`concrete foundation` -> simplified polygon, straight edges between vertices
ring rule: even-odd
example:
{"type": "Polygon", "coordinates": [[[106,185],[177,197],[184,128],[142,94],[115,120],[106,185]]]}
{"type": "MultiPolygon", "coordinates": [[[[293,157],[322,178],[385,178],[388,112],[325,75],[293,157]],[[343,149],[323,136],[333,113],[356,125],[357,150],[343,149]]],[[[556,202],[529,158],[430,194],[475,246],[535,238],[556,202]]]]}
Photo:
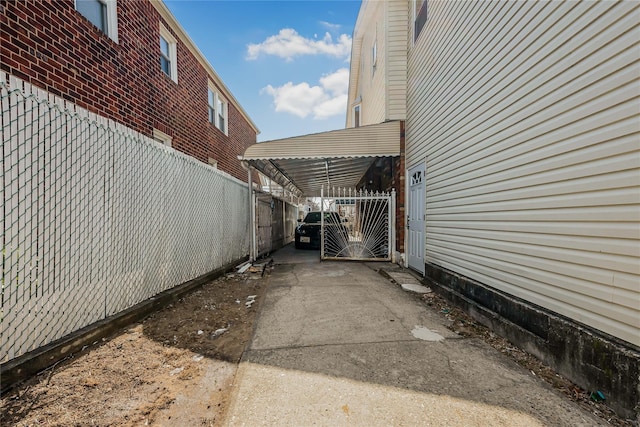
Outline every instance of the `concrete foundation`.
{"type": "Polygon", "coordinates": [[[619,415],[640,421],[640,349],[628,343],[562,316],[436,265],[426,263],[424,283],[433,290],[464,309],[478,321],[533,355],[586,390],[603,392],[607,402],[619,415]]]}

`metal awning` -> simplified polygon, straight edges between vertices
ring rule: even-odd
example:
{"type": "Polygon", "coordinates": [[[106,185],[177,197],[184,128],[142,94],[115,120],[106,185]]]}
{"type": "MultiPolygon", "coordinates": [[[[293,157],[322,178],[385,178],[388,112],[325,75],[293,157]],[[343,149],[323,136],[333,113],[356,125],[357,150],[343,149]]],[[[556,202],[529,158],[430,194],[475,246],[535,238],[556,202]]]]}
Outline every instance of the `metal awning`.
{"type": "Polygon", "coordinates": [[[252,145],[239,158],[264,174],[292,193],[298,196],[319,196],[322,186],[354,188],[376,158],[400,156],[400,121],[391,121],[378,124],[306,135],[264,142],[252,145]]]}

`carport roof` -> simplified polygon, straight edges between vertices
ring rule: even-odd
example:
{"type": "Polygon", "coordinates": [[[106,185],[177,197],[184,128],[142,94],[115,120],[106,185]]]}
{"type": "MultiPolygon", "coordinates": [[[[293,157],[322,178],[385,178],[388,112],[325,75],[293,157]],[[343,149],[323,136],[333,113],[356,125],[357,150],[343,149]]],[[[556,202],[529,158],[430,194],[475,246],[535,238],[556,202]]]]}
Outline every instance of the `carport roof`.
{"type": "Polygon", "coordinates": [[[240,158],[291,192],[299,196],[319,196],[321,186],[354,188],[375,159],[381,157],[391,157],[400,155],[400,121],[390,121],[373,125],[344,129],[263,142],[250,146],[240,158]]]}

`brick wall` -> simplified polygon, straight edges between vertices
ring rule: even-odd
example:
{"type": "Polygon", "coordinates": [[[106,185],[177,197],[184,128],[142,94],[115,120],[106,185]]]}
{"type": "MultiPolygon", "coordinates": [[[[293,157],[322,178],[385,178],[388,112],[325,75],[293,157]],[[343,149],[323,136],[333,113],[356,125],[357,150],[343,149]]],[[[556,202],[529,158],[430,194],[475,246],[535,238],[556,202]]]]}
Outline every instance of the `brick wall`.
{"type": "MultiPolygon", "coordinates": [[[[178,84],[171,80],[160,68],[159,22],[171,31],[170,25],[164,21],[149,1],[118,1],[118,44],[74,10],[74,0],[0,0],[0,66],[2,70],[100,115],[110,118],[151,137],[154,127],[173,137],[171,146],[204,162],[210,158],[217,159],[219,168],[246,182],[247,176],[236,157],[256,141],[256,132],[235,106],[229,103],[228,114],[229,136],[225,135],[208,121],[207,104],[208,73],[174,33],[177,43],[178,84]]],[[[229,96],[218,88],[220,93],[229,96]]]]}
{"type": "Polygon", "coordinates": [[[396,218],[395,222],[396,236],[396,250],[400,252],[404,252],[404,244],[406,224],[405,197],[405,121],[400,121],[400,155],[392,158],[377,159],[362,177],[356,188],[364,188],[368,190],[379,191],[387,191],[396,190],[396,218]]]}
{"type": "Polygon", "coordinates": [[[392,188],[396,188],[396,249],[400,252],[404,252],[404,244],[406,224],[405,195],[405,122],[401,120],[400,127],[400,156],[394,158],[393,179],[392,188]]]}

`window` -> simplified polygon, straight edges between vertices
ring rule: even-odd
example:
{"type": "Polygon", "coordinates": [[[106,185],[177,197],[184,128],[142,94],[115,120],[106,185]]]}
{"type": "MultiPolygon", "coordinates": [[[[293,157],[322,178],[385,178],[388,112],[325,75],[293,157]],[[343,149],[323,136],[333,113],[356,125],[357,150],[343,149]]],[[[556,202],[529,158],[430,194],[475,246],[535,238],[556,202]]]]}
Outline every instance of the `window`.
{"type": "Polygon", "coordinates": [[[423,179],[422,178],[422,171],[418,171],[414,173],[411,178],[411,184],[409,185],[416,185],[422,183],[423,179]]]}
{"type": "Polygon", "coordinates": [[[226,113],[227,107],[226,102],[224,102],[218,95],[217,103],[217,107],[218,119],[217,126],[223,133],[227,134],[226,125],[226,119],[227,115],[226,113]]]}
{"type": "Polygon", "coordinates": [[[175,82],[177,83],[177,47],[176,40],[164,26],[160,25],[160,62],[161,70],[175,82]]]}
{"type": "Polygon", "coordinates": [[[172,137],[169,135],[159,130],[154,128],[153,131],[153,139],[165,145],[170,146],[172,145],[172,137]]]}
{"type": "Polygon", "coordinates": [[[377,40],[375,40],[372,49],[372,68],[374,73],[375,73],[377,62],[377,40]]]}
{"type": "Polygon", "coordinates": [[[212,82],[209,82],[208,95],[208,116],[209,122],[216,126],[219,129],[226,135],[228,135],[227,123],[228,113],[228,104],[224,98],[216,91],[212,82]]]}
{"type": "Polygon", "coordinates": [[[360,127],[361,105],[355,105],[353,109],[353,119],[354,127],[360,127]]]}
{"type": "Polygon", "coordinates": [[[209,88],[208,91],[208,118],[210,123],[215,124],[216,115],[215,110],[215,99],[216,97],[214,92],[209,88]]]}
{"type": "Polygon", "coordinates": [[[167,75],[171,75],[171,65],[170,50],[169,43],[160,35],[160,40],[161,56],[160,60],[161,64],[161,68],[167,75]]]}
{"type": "Polygon", "coordinates": [[[116,0],[75,0],[75,9],[95,26],[116,42],[118,42],[117,31],[117,5],[116,0]]]}
{"type": "Polygon", "coordinates": [[[414,11],[413,9],[414,17],[414,43],[418,38],[420,33],[427,20],[427,0],[414,0],[414,11]]]}

